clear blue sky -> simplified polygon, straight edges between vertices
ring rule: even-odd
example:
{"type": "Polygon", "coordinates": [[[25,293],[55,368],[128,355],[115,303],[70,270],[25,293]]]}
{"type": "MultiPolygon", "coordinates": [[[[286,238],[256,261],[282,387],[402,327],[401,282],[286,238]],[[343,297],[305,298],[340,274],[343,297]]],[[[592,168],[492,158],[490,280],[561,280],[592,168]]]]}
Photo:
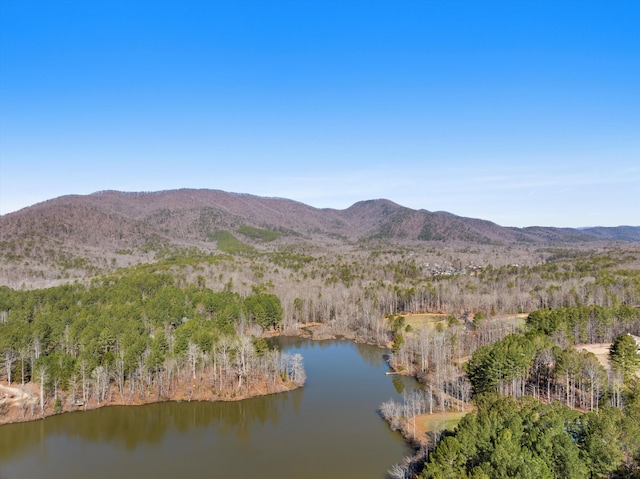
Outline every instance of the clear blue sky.
{"type": "Polygon", "coordinates": [[[318,207],[346,208],[356,201],[385,197],[408,207],[488,219],[507,226],[640,225],[640,1],[402,1],[305,1],[252,1],[118,0],[58,1],[0,0],[0,213],[4,214],[63,194],[86,194],[100,190],[149,191],[179,188],[206,188],[294,199],[318,207]]]}

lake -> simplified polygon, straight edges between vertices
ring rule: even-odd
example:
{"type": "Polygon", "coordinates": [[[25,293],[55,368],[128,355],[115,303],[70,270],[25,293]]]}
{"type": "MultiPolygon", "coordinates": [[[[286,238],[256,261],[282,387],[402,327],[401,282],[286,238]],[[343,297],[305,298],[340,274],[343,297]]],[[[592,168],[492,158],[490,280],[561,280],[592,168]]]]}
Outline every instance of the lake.
{"type": "Polygon", "coordinates": [[[345,341],[313,341],[296,338],[278,338],[283,351],[303,354],[307,380],[305,386],[295,391],[234,402],[203,402],[161,403],[142,406],[119,406],[55,416],[40,421],[0,426],[0,479],[85,479],[142,478],[165,479],[186,478],[337,479],[383,479],[388,469],[411,451],[398,433],[392,432],[378,414],[378,405],[391,398],[399,398],[403,389],[416,387],[413,380],[395,375],[385,376],[388,369],[382,349],[345,341]]]}

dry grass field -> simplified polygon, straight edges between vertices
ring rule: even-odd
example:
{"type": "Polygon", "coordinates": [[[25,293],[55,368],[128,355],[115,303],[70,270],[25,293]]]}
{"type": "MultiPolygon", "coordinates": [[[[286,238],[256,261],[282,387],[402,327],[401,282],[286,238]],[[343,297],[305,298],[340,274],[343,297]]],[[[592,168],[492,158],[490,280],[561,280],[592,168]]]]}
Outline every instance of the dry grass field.
{"type": "Polygon", "coordinates": [[[446,325],[447,314],[428,313],[426,314],[402,314],[405,318],[405,324],[410,325],[412,329],[417,330],[424,328],[424,327],[435,328],[438,323],[443,323],[443,325],[446,325]]]}
{"type": "Polygon", "coordinates": [[[609,349],[612,343],[595,343],[591,344],[583,344],[575,345],[575,348],[579,351],[584,350],[592,353],[596,356],[598,360],[606,370],[610,370],[609,353],[609,349]]]}
{"type": "MultiPolygon", "coordinates": [[[[575,347],[578,351],[583,350],[593,353],[604,368],[608,371],[611,366],[609,359],[609,350],[612,343],[595,343],[591,344],[585,344],[575,345],[575,347]]],[[[640,370],[636,371],[636,376],[640,377],[640,370]]]]}

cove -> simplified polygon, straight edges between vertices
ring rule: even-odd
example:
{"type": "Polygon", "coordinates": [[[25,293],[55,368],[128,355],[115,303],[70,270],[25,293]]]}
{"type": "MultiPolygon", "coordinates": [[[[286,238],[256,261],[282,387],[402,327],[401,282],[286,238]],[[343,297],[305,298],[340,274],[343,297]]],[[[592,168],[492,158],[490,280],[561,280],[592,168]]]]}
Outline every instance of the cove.
{"type": "Polygon", "coordinates": [[[384,358],[385,350],[342,340],[318,341],[296,338],[280,338],[276,341],[285,352],[303,354],[307,380],[304,387],[295,391],[234,402],[174,402],[137,406],[116,406],[85,412],[63,414],[38,421],[0,426],[0,479],[147,478],[162,479],[191,478],[334,479],[384,478],[388,469],[411,451],[399,434],[390,430],[376,410],[383,401],[399,397],[403,389],[416,387],[413,379],[384,375],[389,370],[384,358]]]}

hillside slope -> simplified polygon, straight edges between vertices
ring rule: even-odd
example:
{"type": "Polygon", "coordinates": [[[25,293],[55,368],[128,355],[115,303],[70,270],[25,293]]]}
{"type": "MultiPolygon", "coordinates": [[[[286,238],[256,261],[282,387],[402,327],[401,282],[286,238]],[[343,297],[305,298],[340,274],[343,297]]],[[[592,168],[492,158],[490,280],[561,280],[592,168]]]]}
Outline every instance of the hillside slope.
{"type": "Polygon", "coordinates": [[[517,228],[500,226],[487,220],[460,217],[450,213],[411,209],[384,199],[361,201],[344,210],[320,209],[288,199],[263,197],[213,190],[181,189],[161,192],[135,193],[105,191],[87,195],[70,195],[49,200],[0,217],[0,253],[4,267],[19,265],[11,274],[35,275],[51,266],[66,269],[101,269],[152,260],[158,251],[194,247],[205,252],[219,251],[221,238],[248,249],[270,251],[289,245],[297,245],[303,248],[325,248],[364,247],[368,244],[386,243],[498,245],[525,245],[552,246],[601,241],[640,242],[640,227],[596,228],[579,229],[539,227],[517,228]]]}
{"type": "Polygon", "coordinates": [[[516,228],[503,227],[486,220],[460,217],[449,213],[410,209],[384,199],[361,201],[344,210],[319,209],[291,200],[225,192],[217,190],[197,190],[184,189],[149,193],[129,193],[106,191],[84,196],[74,195],[59,197],[0,217],[2,229],[2,241],[35,236],[50,238],[74,244],[104,247],[134,247],[147,241],[151,235],[157,235],[173,242],[190,242],[206,241],[210,232],[221,229],[234,230],[243,224],[307,237],[338,236],[352,241],[371,239],[422,241],[459,241],[475,243],[534,243],[606,240],[640,241],[640,227],[624,226],[613,228],[598,227],[581,229],[540,227],[516,228]]]}

